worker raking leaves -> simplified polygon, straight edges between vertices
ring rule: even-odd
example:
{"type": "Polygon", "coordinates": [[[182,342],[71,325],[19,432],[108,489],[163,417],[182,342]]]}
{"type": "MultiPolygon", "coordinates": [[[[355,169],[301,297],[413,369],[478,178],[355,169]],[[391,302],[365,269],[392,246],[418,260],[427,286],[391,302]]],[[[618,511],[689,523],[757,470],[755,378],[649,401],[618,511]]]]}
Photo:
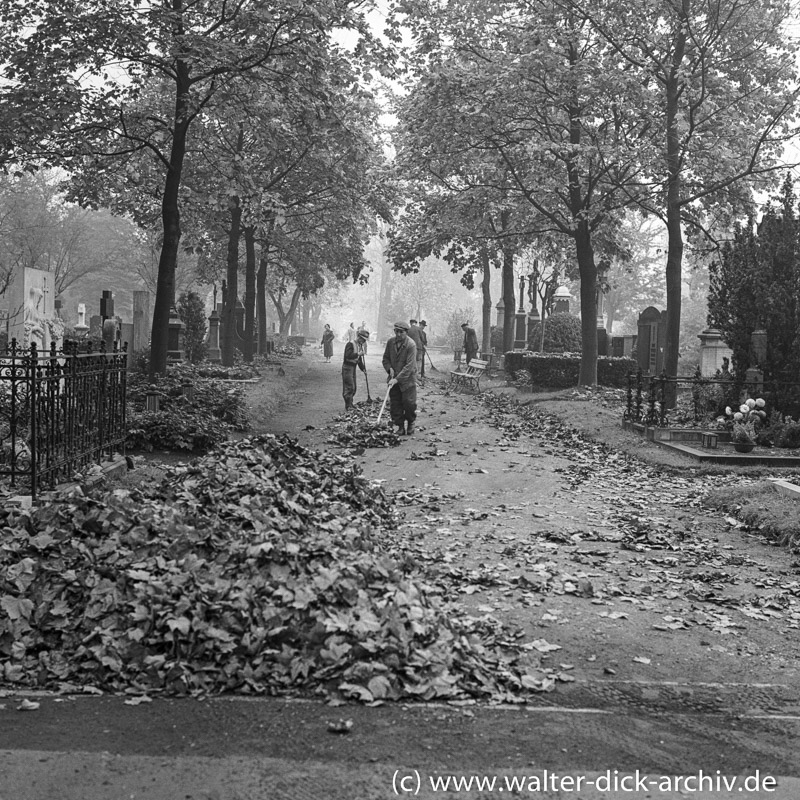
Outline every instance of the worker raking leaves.
{"type": "MultiPolygon", "coordinates": [[[[344,351],[342,370],[343,395],[346,412],[353,409],[353,399],[357,391],[356,372],[356,366],[363,372],[366,379],[366,367],[365,363],[366,345],[370,335],[368,330],[362,328],[357,331],[354,341],[347,341],[344,351]]],[[[367,392],[369,400],[369,391],[367,382],[367,392]]]]}
{"type": "Polygon", "coordinates": [[[388,375],[388,395],[392,423],[396,426],[398,434],[412,435],[414,429],[417,405],[416,390],[416,379],[417,375],[416,362],[416,345],[408,334],[410,326],[404,322],[396,322],[394,326],[394,335],[387,342],[382,361],[383,366],[388,375]]]}

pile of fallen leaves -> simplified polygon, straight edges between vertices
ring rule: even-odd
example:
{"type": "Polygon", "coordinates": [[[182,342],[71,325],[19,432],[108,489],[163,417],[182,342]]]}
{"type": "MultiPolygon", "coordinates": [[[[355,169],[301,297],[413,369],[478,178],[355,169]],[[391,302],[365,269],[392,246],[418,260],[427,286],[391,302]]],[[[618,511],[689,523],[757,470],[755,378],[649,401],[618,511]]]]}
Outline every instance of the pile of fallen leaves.
{"type": "Polygon", "coordinates": [[[352,409],[339,416],[335,417],[332,423],[332,432],[327,442],[349,449],[357,455],[366,448],[391,447],[400,444],[401,438],[392,427],[388,412],[385,408],[380,424],[376,422],[382,402],[372,399],[355,404],[352,409]]]}
{"type": "Polygon", "coordinates": [[[227,444],[205,458],[174,468],[160,487],[143,493],[118,490],[101,496],[65,495],[31,511],[0,509],[0,607],[0,670],[5,681],[18,685],[67,689],[86,686],[137,693],[199,693],[229,691],[256,693],[308,692],[369,702],[400,698],[511,698],[510,691],[551,689],[554,681],[532,666],[511,669],[520,652],[497,621],[455,615],[412,560],[389,548],[397,513],[381,489],[369,483],[348,458],[306,450],[290,439],[268,436],[227,444]]]}

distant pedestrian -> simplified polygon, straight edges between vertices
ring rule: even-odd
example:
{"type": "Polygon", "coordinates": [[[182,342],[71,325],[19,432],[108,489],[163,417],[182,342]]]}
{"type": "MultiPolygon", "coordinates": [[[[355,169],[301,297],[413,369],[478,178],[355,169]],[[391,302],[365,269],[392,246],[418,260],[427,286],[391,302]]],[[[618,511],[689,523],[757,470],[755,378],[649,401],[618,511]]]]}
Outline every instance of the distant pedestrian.
{"type": "Polygon", "coordinates": [[[418,360],[422,347],[421,330],[416,319],[411,319],[409,326],[408,335],[414,342],[417,348],[417,358],[418,360]]]}
{"type": "Polygon", "coordinates": [[[403,321],[394,324],[394,335],[387,342],[382,361],[383,366],[389,377],[388,383],[391,418],[399,433],[409,435],[413,434],[416,415],[416,345],[408,335],[409,325],[403,321]]]}
{"type": "Polygon", "coordinates": [[[323,354],[327,363],[329,363],[333,355],[333,343],[335,336],[329,324],[326,324],[322,336],[322,342],[323,354]]]}
{"type": "Polygon", "coordinates": [[[472,359],[476,357],[479,348],[477,336],[475,329],[469,326],[466,322],[461,325],[464,335],[463,348],[465,355],[467,366],[472,359]]]}
{"type": "Polygon", "coordinates": [[[417,356],[418,371],[421,378],[424,378],[425,374],[425,356],[427,352],[427,337],[426,328],[427,324],[425,320],[419,321],[421,345],[419,349],[417,356]]]}
{"type": "Polygon", "coordinates": [[[354,322],[351,322],[346,332],[346,342],[355,342],[357,337],[357,332],[354,326],[354,322]]]}
{"type": "Polygon", "coordinates": [[[363,328],[358,330],[356,341],[345,344],[342,369],[343,395],[346,411],[353,409],[353,399],[357,390],[356,367],[366,374],[365,357],[365,344],[369,337],[369,331],[363,328]]]}
{"type": "Polygon", "coordinates": [[[365,356],[367,352],[367,346],[369,339],[369,332],[366,328],[365,320],[364,322],[363,320],[357,331],[357,334],[361,334],[362,332],[366,332],[366,337],[363,342],[363,347],[365,356]]]}

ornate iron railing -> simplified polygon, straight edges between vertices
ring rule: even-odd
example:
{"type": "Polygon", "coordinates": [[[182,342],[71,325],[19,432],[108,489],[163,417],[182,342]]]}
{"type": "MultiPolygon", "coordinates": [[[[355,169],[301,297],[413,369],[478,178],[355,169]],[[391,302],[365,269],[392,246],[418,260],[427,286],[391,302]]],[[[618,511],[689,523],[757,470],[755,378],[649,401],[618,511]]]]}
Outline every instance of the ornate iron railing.
{"type": "Polygon", "coordinates": [[[691,390],[692,406],[694,421],[699,422],[707,418],[714,407],[716,416],[722,415],[724,406],[738,407],[744,397],[764,397],[769,408],[784,413],[796,413],[795,408],[800,400],[800,383],[774,380],[738,381],[731,378],[703,378],[698,372],[694,376],[670,377],[663,373],[657,376],[644,375],[641,370],[635,373],[629,373],[625,408],[623,419],[651,426],[666,427],[668,422],[668,400],[670,396],[676,397],[681,390],[691,390]]]}
{"type": "Polygon", "coordinates": [[[39,351],[33,343],[30,348],[20,348],[13,339],[6,352],[0,355],[0,480],[33,497],[43,488],[51,488],[116,452],[124,453],[126,433],[127,345],[108,353],[103,344],[95,351],[89,341],[81,352],[75,342],[67,344],[58,352],[54,342],[49,351],[39,351]]]}

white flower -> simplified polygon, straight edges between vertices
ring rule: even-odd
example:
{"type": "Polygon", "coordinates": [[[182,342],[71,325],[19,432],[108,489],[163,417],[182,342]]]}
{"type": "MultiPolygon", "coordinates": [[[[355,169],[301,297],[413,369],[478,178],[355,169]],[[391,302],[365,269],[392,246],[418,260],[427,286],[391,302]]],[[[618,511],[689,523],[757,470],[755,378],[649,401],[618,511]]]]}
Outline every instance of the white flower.
{"type": "Polygon", "coordinates": [[[737,412],[733,415],[733,419],[736,421],[741,421],[744,417],[743,413],[741,412],[737,412]]]}
{"type": "Polygon", "coordinates": [[[746,404],[742,404],[739,409],[739,411],[743,414],[745,414],[749,413],[750,407],[746,404]]]}
{"type": "Polygon", "coordinates": [[[759,408],[763,408],[765,405],[765,401],[761,398],[757,399],[756,398],[755,405],[759,408]]]}
{"type": "Polygon", "coordinates": [[[746,401],[746,405],[747,405],[749,409],[751,409],[755,408],[756,404],[756,403],[755,399],[751,398],[750,398],[746,401]]]}
{"type": "Polygon", "coordinates": [[[727,406],[725,410],[726,415],[732,415],[732,410],[730,406],[727,406]]]}

